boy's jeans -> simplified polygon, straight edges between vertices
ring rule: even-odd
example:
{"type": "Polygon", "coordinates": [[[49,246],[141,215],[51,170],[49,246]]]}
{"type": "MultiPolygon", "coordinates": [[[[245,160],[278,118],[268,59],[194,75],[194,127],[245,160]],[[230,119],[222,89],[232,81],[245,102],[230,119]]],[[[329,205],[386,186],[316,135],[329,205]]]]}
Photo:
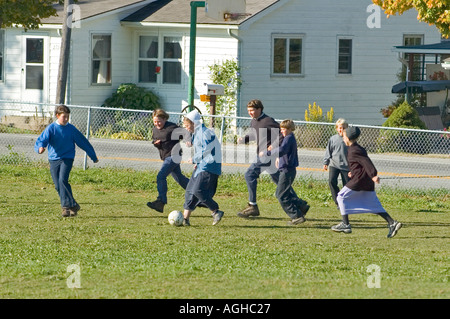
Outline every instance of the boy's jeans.
{"type": "Polygon", "coordinates": [[[303,200],[299,198],[292,187],[294,181],[296,176],[296,168],[292,168],[285,171],[280,171],[279,178],[276,190],[276,196],[280,204],[287,215],[292,219],[298,218],[302,216],[301,206],[302,207],[308,204],[303,200]]]}
{"type": "Polygon", "coordinates": [[[73,159],[62,159],[58,160],[49,160],[50,166],[50,172],[57,192],[60,198],[61,207],[66,207],[68,208],[76,206],[77,203],[73,197],[72,190],[68,180],[69,178],[70,172],[73,166],[73,159]]]}
{"type": "MultiPolygon", "coordinates": [[[[263,163],[258,160],[256,162],[251,164],[244,176],[246,181],[248,190],[249,198],[249,202],[256,202],[257,194],[257,180],[262,172],[262,171],[267,170],[271,167],[271,162],[267,163],[263,163]]],[[[270,174],[272,181],[276,184],[278,183],[279,175],[278,169],[274,174],[270,174]]]]}
{"type": "Polygon", "coordinates": [[[167,193],[168,189],[167,184],[167,178],[170,173],[176,182],[185,190],[190,179],[183,175],[181,171],[180,164],[173,161],[171,156],[164,158],[162,166],[157,176],[157,183],[158,199],[162,201],[165,204],[167,204],[167,193]]]}

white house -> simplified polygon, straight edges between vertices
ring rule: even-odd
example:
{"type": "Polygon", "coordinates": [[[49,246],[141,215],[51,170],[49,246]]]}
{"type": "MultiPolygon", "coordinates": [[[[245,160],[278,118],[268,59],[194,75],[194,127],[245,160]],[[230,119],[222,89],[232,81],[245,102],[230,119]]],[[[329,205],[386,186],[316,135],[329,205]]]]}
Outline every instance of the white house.
{"type": "MultiPolygon", "coordinates": [[[[370,0],[246,0],[246,13],[236,20],[226,21],[214,20],[207,16],[203,7],[197,8],[197,26],[195,66],[195,105],[204,105],[199,98],[205,83],[210,82],[209,66],[227,59],[238,59],[243,83],[238,94],[237,115],[247,116],[246,105],[250,99],[262,99],[267,114],[280,119],[287,118],[303,120],[308,104],[315,102],[326,112],[333,106],[336,117],[345,117],[352,123],[380,125],[384,120],[379,110],[390,104],[395,98],[391,91],[393,85],[399,81],[396,76],[402,66],[392,48],[399,45],[436,43],[440,41],[440,33],[432,26],[418,22],[416,12],[412,11],[388,19],[370,0]]],[[[187,0],[85,0],[76,4],[74,15],[77,21],[73,26],[67,94],[67,103],[75,105],[101,105],[121,84],[131,82],[151,89],[159,96],[164,109],[177,112],[187,105],[189,78],[191,1],[187,0]]],[[[63,13],[59,5],[59,16],[45,19],[40,29],[25,31],[19,27],[0,30],[0,100],[19,100],[49,103],[55,102],[63,13]]],[[[23,112],[35,111],[24,106],[23,112]]]]}

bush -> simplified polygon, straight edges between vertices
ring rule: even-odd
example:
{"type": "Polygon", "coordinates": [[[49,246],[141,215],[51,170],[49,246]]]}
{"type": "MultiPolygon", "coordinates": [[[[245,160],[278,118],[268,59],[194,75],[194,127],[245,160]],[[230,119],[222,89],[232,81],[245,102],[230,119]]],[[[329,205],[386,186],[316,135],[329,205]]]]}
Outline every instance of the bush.
{"type": "Polygon", "coordinates": [[[143,87],[139,87],[135,84],[131,83],[126,83],[120,85],[115,93],[113,93],[111,97],[105,100],[103,107],[118,108],[132,109],[141,110],[154,110],[161,107],[158,96],[151,91],[143,87]]]}
{"type": "MultiPolygon", "coordinates": [[[[379,144],[382,151],[398,151],[421,154],[429,153],[430,149],[430,142],[426,140],[424,135],[419,132],[402,131],[392,130],[380,131],[379,144]]],[[[419,116],[416,110],[406,102],[404,102],[396,108],[382,126],[387,127],[406,128],[413,129],[426,129],[426,126],[419,116]]]]}
{"type": "Polygon", "coordinates": [[[388,127],[410,128],[419,129],[425,129],[427,128],[423,121],[419,117],[417,111],[405,101],[399,106],[395,109],[383,125],[383,126],[388,127]]]}

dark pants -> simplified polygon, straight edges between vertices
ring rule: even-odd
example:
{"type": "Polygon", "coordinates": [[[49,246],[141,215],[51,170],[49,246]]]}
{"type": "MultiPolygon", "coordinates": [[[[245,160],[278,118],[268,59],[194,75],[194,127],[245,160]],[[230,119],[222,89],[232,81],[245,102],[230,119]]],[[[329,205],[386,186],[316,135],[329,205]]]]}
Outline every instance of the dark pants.
{"type": "Polygon", "coordinates": [[[296,176],[296,168],[292,168],[285,171],[280,171],[279,178],[276,190],[276,196],[281,206],[287,215],[292,219],[298,218],[303,215],[300,207],[304,207],[307,203],[298,197],[292,187],[294,181],[296,176]]]}
{"type": "Polygon", "coordinates": [[[165,204],[167,204],[167,193],[168,189],[167,184],[167,178],[170,173],[176,182],[185,190],[187,186],[190,179],[183,175],[181,171],[180,164],[173,161],[171,156],[164,158],[162,166],[157,176],[157,183],[158,199],[162,201],[165,204]]]}
{"type": "Polygon", "coordinates": [[[219,209],[219,205],[212,199],[216,192],[218,180],[219,175],[213,174],[209,172],[205,171],[200,172],[199,174],[195,176],[195,170],[186,187],[184,208],[185,209],[193,211],[201,202],[203,204],[212,211],[219,209]]]}
{"type": "MultiPolygon", "coordinates": [[[[262,163],[259,161],[251,164],[245,174],[245,178],[247,185],[249,196],[249,202],[253,202],[256,203],[257,193],[257,180],[262,172],[270,167],[271,163],[262,163]]],[[[279,173],[278,169],[276,172],[270,175],[274,183],[278,185],[279,173]]]]}
{"type": "Polygon", "coordinates": [[[73,197],[72,190],[68,180],[69,178],[70,172],[73,166],[73,159],[62,159],[58,160],[49,160],[50,166],[50,172],[57,192],[60,198],[61,207],[65,207],[68,208],[76,206],[77,203],[73,197]]]}
{"type": "Polygon", "coordinates": [[[337,194],[338,194],[340,190],[338,186],[338,177],[341,176],[342,186],[345,186],[346,184],[350,179],[348,176],[349,171],[341,170],[340,169],[330,166],[328,167],[329,173],[329,185],[331,192],[332,197],[334,202],[338,205],[337,198],[337,194]]]}

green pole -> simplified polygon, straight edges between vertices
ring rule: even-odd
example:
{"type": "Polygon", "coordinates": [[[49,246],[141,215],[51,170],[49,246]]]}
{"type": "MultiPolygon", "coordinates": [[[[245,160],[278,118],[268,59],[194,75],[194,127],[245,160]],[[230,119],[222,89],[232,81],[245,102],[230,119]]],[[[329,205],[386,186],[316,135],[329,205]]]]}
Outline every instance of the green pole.
{"type": "MultiPolygon", "coordinates": [[[[195,60],[196,38],[196,30],[197,12],[197,8],[206,6],[206,1],[191,1],[190,6],[191,4],[191,11],[190,34],[190,47],[189,70],[189,75],[188,102],[188,106],[193,106],[194,94],[195,70],[195,60]]],[[[191,111],[193,107],[189,107],[189,111],[191,111]]]]}

